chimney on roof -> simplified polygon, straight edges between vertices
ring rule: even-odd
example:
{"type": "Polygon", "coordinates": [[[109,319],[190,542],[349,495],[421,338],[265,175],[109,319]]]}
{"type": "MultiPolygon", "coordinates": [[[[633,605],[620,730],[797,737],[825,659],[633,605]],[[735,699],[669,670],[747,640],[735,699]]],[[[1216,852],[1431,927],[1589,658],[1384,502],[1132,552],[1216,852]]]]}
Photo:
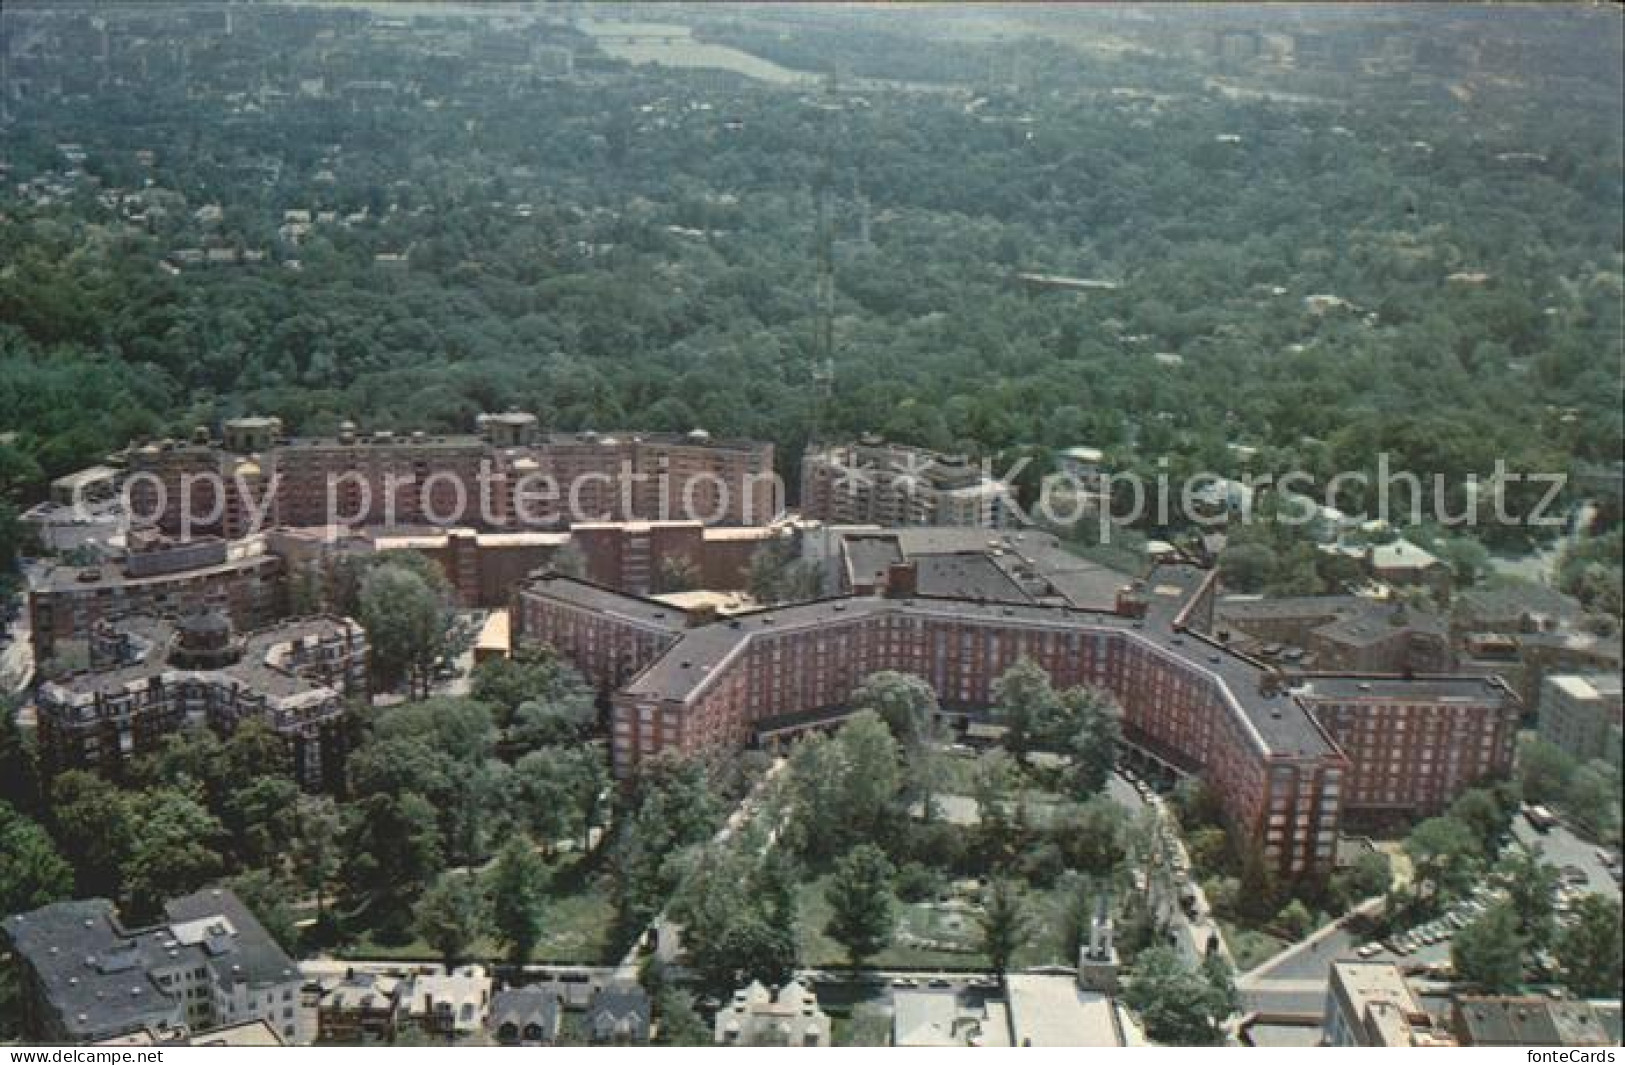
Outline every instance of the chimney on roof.
{"type": "Polygon", "coordinates": [[[884,597],[892,599],[912,598],[918,594],[918,565],[910,560],[888,564],[884,580],[884,597]]]}
{"type": "Polygon", "coordinates": [[[1117,591],[1115,612],[1120,616],[1137,619],[1145,617],[1148,609],[1148,603],[1137,584],[1123,586],[1117,591]]]}

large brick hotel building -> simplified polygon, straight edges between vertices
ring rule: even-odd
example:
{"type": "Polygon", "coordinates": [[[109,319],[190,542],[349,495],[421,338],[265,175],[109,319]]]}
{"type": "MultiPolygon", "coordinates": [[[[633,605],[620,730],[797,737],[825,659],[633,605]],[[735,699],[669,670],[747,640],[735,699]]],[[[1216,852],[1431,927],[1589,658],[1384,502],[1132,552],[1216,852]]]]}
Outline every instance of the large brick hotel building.
{"type": "Polygon", "coordinates": [[[128,457],[131,511],[168,534],[212,534],[234,539],[269,527],[345,525],[429,525],[486,528],[557,528],[575,521],[640,521],[691,518],[714,525],[757,526],[771,524],[783,506],[773,474],[775,452],[769,443],[714,438],[700,429],[686,434],[542,433],[536,415],[515,412],[479,416],[476,434],[365,432],[346,421],[334,437],[288,437],[276,418],[251,417],[228,420],[217,440],[201,427],[190,441],[161,440],[132,448],[128,457]]]}
{"type": "Polygon", "coordinates": [[[1435,812],[1472,782],[1510,769],[1518,709],[1516,697],[1494,677],[1321,675],[1288,677],[1209,638],[1215,575],[1188,565],[1161,565],[1108,609],[904,595],[909,581],[896,581],[893,595],[823,600],[696,624],[668,605],[550,573],[532,578],[515,594],[515,639],[552,643],[613,696],[613,752],[621,775],[655,752],[744,745],[759,733],[814,719],[843,704],[862,677],[879,670],[904,670],[930,681],[947,708],[988,706],[992,682],[1023,655],[1041,664],[1060,687],[1086,683],[1111,689],[1125,708],[1124,737],[1136,750],[1209,782],[1235,824],[1251,835],[1283,877],[1323,876],[1332,867],[1336,838],[1345,818],[1435,812]]]}

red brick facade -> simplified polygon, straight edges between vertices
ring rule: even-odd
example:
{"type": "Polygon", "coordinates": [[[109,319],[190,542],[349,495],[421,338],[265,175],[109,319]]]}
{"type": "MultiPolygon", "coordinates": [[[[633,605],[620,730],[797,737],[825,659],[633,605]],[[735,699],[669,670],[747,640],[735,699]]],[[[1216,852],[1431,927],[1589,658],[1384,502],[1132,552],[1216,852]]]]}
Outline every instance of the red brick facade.
{"type": "Polygon", "coordinates": [[[659,751],[747,745],[759,728],[842,705],[862,678],[881,669],[910,672],[930,682],[947,708],[987,706],[993,682],[1022,656],[1033,659],[1062,687],[1084,683],[1110,689],[1124,706],[1125,740],[1210,783],[1235,825],[1254,838],[1281,875],[1294,878],[1329,873],[1342,816],[1390,801],[1365,783],[1378,773],[1387,781],[1388,749],[1362,739],[1389,726],[1388,716],[1369,727],[1356,723],[1360,714],[1403,705],[1407,722],[1424,722],[1429,741],[1462,753],[1405,753],[1399,765],[1408,798],[1433,806],[1481,777],[1507,772],[1517,702],[1501,685],[1478,678],[1377,678],[1367,693],[1349,678],[1320,678],[1320,688],[1287,691],[1280,676],[1186,628],[1208,624],[1212,580],[1188,567],[1161,567],[1147,583],[1158,591],[1131,616],[1054,607],[1007,606],[958,600],[846,598],[765,611],[686,629],[669,608],[557,577],[535,579],[518,591],[515,614],[525,619],[514,639],[550,642],[579,665],[602,690],[613,690],[613,750],[618,774],[659,751]]]}

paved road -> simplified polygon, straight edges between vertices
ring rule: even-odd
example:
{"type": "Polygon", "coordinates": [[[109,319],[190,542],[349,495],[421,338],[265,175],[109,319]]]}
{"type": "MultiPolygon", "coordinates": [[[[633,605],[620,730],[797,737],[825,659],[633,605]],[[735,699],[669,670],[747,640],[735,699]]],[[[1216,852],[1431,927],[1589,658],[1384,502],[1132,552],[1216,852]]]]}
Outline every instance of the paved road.
{"type": "MultiPolygon", "coordinates": [[[[1318,1013],[1323,1011],[1330,965],[1336,959],[1352,957],[1363,943],[1341,928],[1334,928],[1290,949],[1237,980],[1246,1008],[1268,1013],[1318,1013]]],[[[1617,901],[1621,896],[1620,890],[1597,855],[1595,846],[1575,836],[1567,827],[1557,826],[1545,833],[1538,832],[1520,815],[1513,824],[1514,837],[1525,847],[1538,850],[1545,861],[1557,866],[1576,866],[1587,873],[1587,888],[1617,901]]],[[[1452,943],[1448,938],[1401,957],[1383,949],[1371,959],[1409,966],[1424,966],[1450,960],[1452,943]]]]}
{"type": "MultiPolygon", "coordinates": [[[[779,757],[768,769],[724,822],[708,845],[714,849],[724,844],[755,815],[774,778],[788,766],[788,758],[779,757]]],[[[617,968],[623,979],[636,980],[644,945],[649,933],[680,934],[680,928],[668,923],[667,912],[671,899],[651,921],[645,933],[636,937],[617,968]]],[[[772,847],[777,841],[781,825],[775,825],[769,832],[765,842],[765,847],[772,847]]],[[[672,894],[673,899],[683,889],[681,885],[672,894]]]]}
{"type": "MultiPolygon", "coordinates": [[[[1192,964],[1199,963],[1205,955],[1210,938],[1217,937],[1220,954],[1234,967],[1234,961],[1221,931],[1212,918],[1211,910],[1199,885],[1193,880],[1182,878],[1177,881],[1177,890],[1190,890],[1196,896],[1196,919],[1189,919],[1177,904],[1171,907],[1170,916],[1175,936],[1183,953],[1192,964]]],[[[1164,824],[1173,825],[1172,819],[1160,798],[1149,802],[1143,799],[1127,779],[1115,773],[1108,779],[1106,795],[1136,813],[1152,809],[1164,824]]],[[[1182,839],[1176,829],[1173,833],[1173,849],[1186,860],[1186,868],[1190,867],[1182,839]]]]}
{"type": "MultiPolygon", "coordinates": [[[[1301,942],[1293,945],[1237,979],[1237,985],[1245,1010],[1271,1014],[1296,1014],[1306,1016],[1321,1016],[1324,1012],[1330,967],[1335,960],[1354,956],[1361,943],[1339,922],[1321,928],[1301,942]]],[[[1359,908],[1369,912],[1380,905],[1380,900],[1369,900],[1359,908]]]]}
{"type": "Polygon", "coordinates": [[[21,690],[29,680],[34,667],[27,609],[23,609],[16,620],[5,629],[10,641],[0,648],[0,694],[10,694],[21,690]]]}
{"type": "Polygon", "coordinates": [[[1581,839],[1563,825],[1555,826],[1545,833],[1537,832],[1522,815],[1514,819],[1513,832],[1516,839],[1530,850],[1538,850],[1545,861],[1558,867],[1575,866],[1587,873],[1587,890],[1617,901],[1621,900],[1621,891],[1596,853],[1596,845],[1581,839]]]}

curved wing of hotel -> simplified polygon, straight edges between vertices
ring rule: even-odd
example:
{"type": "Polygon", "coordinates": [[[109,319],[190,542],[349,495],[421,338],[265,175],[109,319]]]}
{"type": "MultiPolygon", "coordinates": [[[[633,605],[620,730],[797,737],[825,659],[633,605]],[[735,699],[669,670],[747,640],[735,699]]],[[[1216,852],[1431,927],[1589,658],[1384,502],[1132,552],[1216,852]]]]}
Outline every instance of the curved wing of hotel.
{"type": "MultiPolygon", "coordinates": [[[[1092,684],[1113,691],[1124,709],[1124,738],[1137,752],[1181,773],[1199,774],[1214,788],[1235,824],[1249,832],[1282,876],[1319,876],[1331,871],[1338,829],[1347,815],[1439,810],[1472,782],[1510,769],[1519,702],[1497,678],[1440,675],[1304,674],[1288,677],[1211,636],[1215,574],[1188,564],[1164,564],[1105,603],[1087,591],[1020,602],[917,594],[912,566],[894,566],[886,594],[829,599],[695,623],[673,606],[553,573],[535,575],[516,592],[514,640],[552,643],[612,697],[614,765],[622,775],[653,754],[769,741],[837,717],[856,685],[871,672],[893,669],[920,675],[935,687],[945,708],[964,712],[988,707],[993,681],[1023,656],[1038,662],[1059,686],[1092,684]]],[[[1041,568],[1046,555],[1034,549],[1028,561],[1041,568]]]]}

